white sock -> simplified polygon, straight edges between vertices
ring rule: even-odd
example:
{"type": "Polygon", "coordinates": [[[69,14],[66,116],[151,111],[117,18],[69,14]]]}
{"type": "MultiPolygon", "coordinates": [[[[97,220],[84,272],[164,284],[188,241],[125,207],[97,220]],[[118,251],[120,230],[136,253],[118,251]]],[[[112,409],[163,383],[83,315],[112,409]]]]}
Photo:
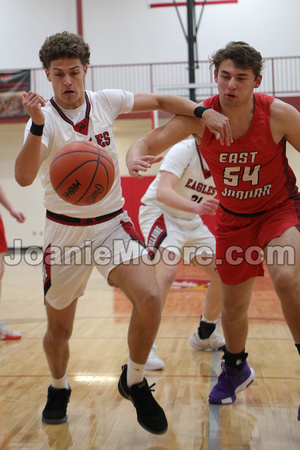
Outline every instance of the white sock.
{"type": "Polygon", "coordinates": [[[58,379],[56,379],[52,377],[52,386],[57,389],[69,389],[69,385],[68,385],[66,373],[62,378],[58,379]]]}
{"type": "Polygon", "coordinates": [[[217,321],[219,320],[207,320],[204,316],[203,314],[201,317],[201,321],[203,321],[207,323],[217,324],[217,321]]]}
{"type": "Polygon", "coordinates": [[[134,384],[136,384],[142,381],[144,377],[145,367],[146,364],[139,364],[132,361],[129,355],[128,359],[127,376],[127,383],[128,387],[130,387],[134,384]]]}

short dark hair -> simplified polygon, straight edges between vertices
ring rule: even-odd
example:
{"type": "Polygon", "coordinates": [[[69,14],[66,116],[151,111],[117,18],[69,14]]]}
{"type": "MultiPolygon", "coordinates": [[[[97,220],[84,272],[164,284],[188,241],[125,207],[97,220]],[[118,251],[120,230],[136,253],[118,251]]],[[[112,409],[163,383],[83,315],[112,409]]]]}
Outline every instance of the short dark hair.
{"type": "Polygon", "coordinates": [[[224,60],[229,59],[233,61],[236,67],[244,69],[252,69],[257,80],[263,69],[263,65],[264,61],[260,53],[255,49],[248,44],[242,41],[230,41],[224,48],[220,49],[213,54],[210,58],[210,67],[215,66],[216,71],[218,72],[220,65],[224,60]]]}
{"type": "Polygon", "coordinates": [[[79,58],[81,62],[84,66],[90,62],[90,49],[88,44],[84,40],[81,36],[71,33],[67,31],[60,32],[47,37],[43,45],[40,50],[39,55],[40,60],[42,64],[45,69],[49,69],[51,61],[62,58],[66,58],[70,59],[79,58]]]}

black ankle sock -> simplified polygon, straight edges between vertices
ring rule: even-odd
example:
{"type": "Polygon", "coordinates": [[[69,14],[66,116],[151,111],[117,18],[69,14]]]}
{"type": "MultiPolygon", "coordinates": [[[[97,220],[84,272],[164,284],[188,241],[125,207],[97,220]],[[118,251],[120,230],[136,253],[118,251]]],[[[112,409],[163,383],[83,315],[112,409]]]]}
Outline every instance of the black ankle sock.
{"type": "Polygon", "coordinates": [[[198,328],[198,334],[201,340],[202,339],[208,339],[215,330],[216,326],[216,324],[212,323],[208,323],[204,321],[200,321],[200,325],[198,328]]]}
{"type": "Polygon", "coordinates": [[[239,353],[231,353],[226,349],[224,353],[223,359],[227,365],[237,368],[238,370],[242,370],[243,367],[248,355],[249,354],[244,351],[239,353]]]}
{"type": "Polygon", "coordinates": [[[295,343],[295,345],[298,351],[298,352],[300,356],[300,343],[295,343]]]}

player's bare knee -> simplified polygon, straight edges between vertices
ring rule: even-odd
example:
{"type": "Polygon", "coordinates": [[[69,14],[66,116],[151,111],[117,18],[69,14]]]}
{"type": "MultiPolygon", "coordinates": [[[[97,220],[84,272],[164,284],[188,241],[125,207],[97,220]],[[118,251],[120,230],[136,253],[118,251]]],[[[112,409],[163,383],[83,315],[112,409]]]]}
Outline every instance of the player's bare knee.
{"type": "Polygon", "coordinates": [[[51,324],[48,328],[46,334],[49,340],[55,344],[58,344],[63,343],[69,340],[72,334],[72,328],[59,325],[60,324],[51,324]]]}
{"type": "Polygon", "coordinates": [[[222,308],[222,317],[225,316],[229,317],[232,322],[241,318],[247,315],[248,305],[248,303],[244,302],[241,298],[240,301],[228,301],[224,300],[222,308]]]}
{"type": "Polygon", "coordinates": [[[277,270],[275,275],[273,275],[272,279],[275,289],[279,296],[288,296],[286,295],[294,296],[297,291],[300,296],[300,284],[297,276],[295,276],[294,272],[286,267],[280,269],[282,270],[277,270]]]}
{"type": "Polygon", "coordinates": [[[178,269],[175,267],[170,266],[168,271],[165,271],[163,275],[164,280],[166,284],[171,285],[174,281],[176,277],[178,269]]]}
{"type": "Polygon", "coordinates": [[[144,295],[140,297],[137,303],[137,307],[143,315],[147,315],[154,319],[155,317],[160,319],[162,307],[161,304],[161,298],[158,290],[156,289],[152,289],[150,288],[144,295]]]}

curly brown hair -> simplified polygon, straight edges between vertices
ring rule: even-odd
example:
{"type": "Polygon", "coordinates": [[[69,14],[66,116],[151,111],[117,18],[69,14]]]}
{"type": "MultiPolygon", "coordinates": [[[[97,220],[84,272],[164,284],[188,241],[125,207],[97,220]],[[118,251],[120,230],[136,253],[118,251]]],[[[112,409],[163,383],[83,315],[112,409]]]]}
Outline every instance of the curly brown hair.
{"type": "Polygon", "coordinates": [[[210,58],[210,67],[215,66],[216,71],[218,72],[220,65],[224,60],[229,59],[233,61],[236,67],[243,69],[252,69],[257,80],[263,69],[263,59],[260,53],[255,49],[248,44],[242,41],[230,41],[224,48],[220,49],[213,54],[210,58]]]}
{"type": "Polygon", "coordinates": [[[60,32],[62,33],[57,33],[46,38],[44,43],[40,50],[39,55],[40,60],[42,64],[45,69],[49,69],[51,61],[62,58],[66,58],[71,59],[79,58],[83,66],[90,63],[90,49],[88,44],[84,40],[81,36],[71,33],[67,31],[60,32]]]}

